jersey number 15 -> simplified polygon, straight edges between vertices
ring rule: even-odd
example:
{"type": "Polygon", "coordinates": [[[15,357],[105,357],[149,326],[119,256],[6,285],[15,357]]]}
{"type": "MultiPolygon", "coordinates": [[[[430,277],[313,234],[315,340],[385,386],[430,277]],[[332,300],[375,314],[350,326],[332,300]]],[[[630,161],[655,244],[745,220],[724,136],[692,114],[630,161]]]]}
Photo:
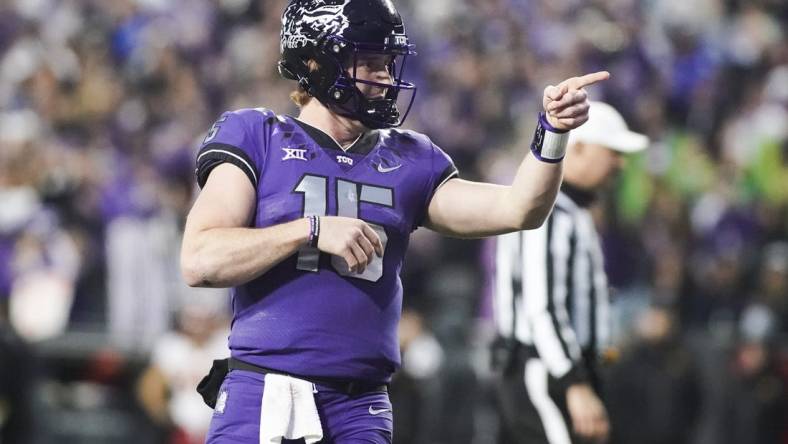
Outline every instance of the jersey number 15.
{"type": "MultiPolygon", "coordinates": [[[[359,207],[362,202],[393,208],[393,193],[392,189],[338,179],[336,180],[337,216],[358,218],[359,207]]],[[[304,202],[303,216],[327,216],[328,188],[328,178],[323,176],[305,175],[295,188],[294,192],[303,194],[304,202]]],[[[350,272],[346,261],[338,256],[331,256],[332,265],[340,275],[375,282],[379,280],[383,273],[383,258],[375,257],[362,274],[350,272]]],[[[318,272],[320,252],[316,247],[305,246],[300,249],[297,262],[297,269],[305,271],[318,272]]],[[[383,227],[369,222],[370,227],[379,235],[384,251],[386,247],[388,238],[383,227]]]]}

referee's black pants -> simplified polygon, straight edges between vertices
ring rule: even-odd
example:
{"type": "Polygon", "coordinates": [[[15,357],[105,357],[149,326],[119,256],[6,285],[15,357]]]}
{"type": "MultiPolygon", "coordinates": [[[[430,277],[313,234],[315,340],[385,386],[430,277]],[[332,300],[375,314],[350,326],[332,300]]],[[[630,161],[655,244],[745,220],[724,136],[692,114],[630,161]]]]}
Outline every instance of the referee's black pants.
{"type": "Polygon", "coordinates": [[[565,389],[560,387],[556,379],[550,375],[542,361],[538,357],[516,356],[503,370],[496,387],[496,395],[501,421],[498,444],[580,444],[589,442],[574,435],[567,407],[565,389]]]}

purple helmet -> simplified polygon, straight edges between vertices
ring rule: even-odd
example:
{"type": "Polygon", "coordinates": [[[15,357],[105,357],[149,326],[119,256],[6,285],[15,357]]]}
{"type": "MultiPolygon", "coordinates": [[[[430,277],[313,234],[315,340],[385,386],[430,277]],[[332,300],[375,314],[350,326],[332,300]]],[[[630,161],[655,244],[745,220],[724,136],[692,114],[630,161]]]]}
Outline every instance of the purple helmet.
{"type": "Polygon", "coordinates": [[[375,129],[401,126],[410,110],[417,89],[414,84],[401,80],[407,56],[416,54],[405,33],[402,19],[391,0],[291,0],[283,14],[280,50],[279,72],[285,78],[298,81],[302,88],[334,112],[340,115],[358,120],[368,127],[375,129]],[[390,84],[358,79],[356,73],[358,57],[365,54],[392,56],[388,69],[394,81],[390,84]],[[367,98],[357,87],[358,83],[371,85],[386,90],[385,97],[378,99],[367,98]],[[405,111],[401,113],[397,105],[399,94],[404,90],[412,92],[405,111]],[[308,65],[309,59],[316,61],[319,67],[311,72],[308,65]]]}

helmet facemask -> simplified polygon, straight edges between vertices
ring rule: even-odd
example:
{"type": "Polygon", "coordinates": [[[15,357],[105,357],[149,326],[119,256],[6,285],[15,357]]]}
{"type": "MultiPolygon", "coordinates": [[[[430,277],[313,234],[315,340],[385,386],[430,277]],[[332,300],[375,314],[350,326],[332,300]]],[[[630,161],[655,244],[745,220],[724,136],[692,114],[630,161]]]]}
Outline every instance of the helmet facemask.
{"type": "Polygon", "coordinates": [[[359,120],[370,128],[400,127],[411,110],[417,89],[413,83],[403,80],[407,57],[415,54],[413,47],[407,43],[407,37],[403,35],[391,36],[403,44],[399,45],[356,43],[339,36],[331,36],[326,39],[324,53],[330,55],[336,73],[334,83],[326,90],[327,96],[320,101],[326,104],[331,110],[341,115],[359,120]],[[387,68],[390,78],[386,83],[359,77],[359,62],[370,57],[388,57],[387,68]],[[382,96],[370,97],[362,91],[371,89],[383,91],[382,96]],[[399,102],[403,105],[404,112],[400,112],[399,102]],[[408,97],[400,97],[403,91],[408,97]]]}

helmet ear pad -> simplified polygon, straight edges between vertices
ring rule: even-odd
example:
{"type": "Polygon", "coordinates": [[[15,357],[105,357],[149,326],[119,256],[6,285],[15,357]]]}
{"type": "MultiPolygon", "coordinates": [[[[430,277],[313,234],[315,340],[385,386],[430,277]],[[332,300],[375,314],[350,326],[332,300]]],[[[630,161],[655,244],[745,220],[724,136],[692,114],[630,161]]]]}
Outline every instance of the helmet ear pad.
{"type": "Polygon", "coordinates": [[[321,40],[313,54],[312,60],[317,64],[317,69],[307,69],[308,89],[309,93],[327,105],[341,105],[347,103],[355,86],[354,82],[349,77],[348,72],[354,62],[352,49],[345,43],[331,38],[321,39],[321,40]]]}
{"type": "Polygon", "coordinates": [[[347,67],[340,61],[345,60],[352,64],[352,51],[348,51],[344,42],[341,47],[330,39],[323,39],[317,48],[310,47],[290,52],[289,57],[281,59],[278,67],[280,75],[287,79],[298,81],[300,87],[323,103],[345,103],[351,98],[347,89],[354,86],[346,73],[347,67]],[[331,49],[326,47],[331,45],[331,49]],[[311,61],[314,65],[310,66],[311,61]]]}

